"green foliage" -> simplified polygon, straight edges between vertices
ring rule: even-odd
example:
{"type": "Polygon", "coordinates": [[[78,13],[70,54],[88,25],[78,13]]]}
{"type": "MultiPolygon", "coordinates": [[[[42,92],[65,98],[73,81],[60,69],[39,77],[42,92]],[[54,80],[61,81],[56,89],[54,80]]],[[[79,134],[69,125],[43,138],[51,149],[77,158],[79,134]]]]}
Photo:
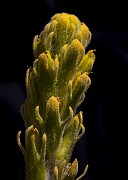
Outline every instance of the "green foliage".
{"type": "MultiPolygon", "coordinates": [[[[83,121],[82,112],[76,113],[77,108],[84,100],[86,91],[87,91],[91,83],[89,75],[92,69],[95,58],[93,50],[91,50],[85,54],[85,50],[91,39],[91,33],[86,25],[79,20],[75,15],[64,13],[59,13],[54,15],[39,36],[35,36],[33,43],[33,51],[35,59],[33,63],[33,66],[28,69],[26,75],[26,82],[27,96],[25,101],[21,108],[21,113],[26,126],[25,139],[25,148],[21,145],[20,138],[20,131],[17,136],[17,142],[22,151],[25,158],[26,166],[26,180],[75,180],[78,170],[78,163],[76,158],[73,163],[69,163],[73,150],[78,140],[81,138],[85,131],[83,121]]],[[[81,179],[86,172],[88,165],[84,173],[84,174],[76,179],[81,179]]]]}

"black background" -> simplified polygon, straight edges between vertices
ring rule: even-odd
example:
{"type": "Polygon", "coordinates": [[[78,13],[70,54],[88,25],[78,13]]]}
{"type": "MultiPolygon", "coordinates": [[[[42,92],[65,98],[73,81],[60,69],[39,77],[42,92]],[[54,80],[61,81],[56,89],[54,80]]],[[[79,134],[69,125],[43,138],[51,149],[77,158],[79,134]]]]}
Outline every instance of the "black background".
{"type": "Polygon", "coordinates": [[[8,0],[5,10],[5,17],[3,13],[4,27],[4,44],[2,53],[4,56],[0,61],[1,68],[0,71],[0,111],[1,133],[1,163],[2,167],[1,175],[3,180],[24,180],[24,160],[20,150],[16,142],[17,131],[22,130],[24,135],[25,126],[19,111],[21,105],[24,101],[26,96],[25,81],[25,74],[28,67],[32,65],[33,61],[32,43],[34,36],[40,33],[53,15],[59,12],[65,12],[74,14],[87,25],[92,33],[92,41],[86,50],[95,49],[96,59],[91,77],[92,83],[86,95],[85,100],[78,109],[83,111],[84,119],[84,124],[86,128],[86,132],[81,140],[76,144],[71,161],[76,157],[79,162],[79,171],[78,176],[82,173],[86,164],[89,164],[89,170],[84,180],[106,180],[127,179],[127,162],[126,158],[127,154],[126,148],[128,139],[127,141],[128,99],[128,37],[127,20],[128,16],[126,3],[122,1],[102,1],[63,0],[8,0]]]}

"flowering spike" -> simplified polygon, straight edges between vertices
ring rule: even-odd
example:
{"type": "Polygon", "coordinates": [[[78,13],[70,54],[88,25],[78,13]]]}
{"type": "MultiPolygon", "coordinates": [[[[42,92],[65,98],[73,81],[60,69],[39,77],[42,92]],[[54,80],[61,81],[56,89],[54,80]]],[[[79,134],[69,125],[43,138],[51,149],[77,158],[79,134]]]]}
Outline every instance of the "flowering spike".
{"type": "MultiPolygon", "coordinates": [[[[33,43],[33,50],[34,58],[33,65],[28,68],[25,81],[26,83],[27,96],[23,105],[21,106],[20,111],[25,123],[26,128],[25,135],[25,148],[21,145],[20,138],[21,130],[17,135],[17,142],[25,157],[26,167],[26,180],[46,180],[50,179],[57,180],[75,180],[78,170],[78,163],[76,158],[73,163],[69,163],[74,148],[77,142],[83,135],[85,131],[85,128],[83,124],[83,119],[82,112],[76,113],[77,108],[84,100],[86,91],[87,91],[91,83],[89,75],[92,70],[95,59],[94,50],[90,50],[85,55],[86,48],[90,42],[92,35],[85,23],[81,22],[78,17],[72,14],[62,13],[58,13],[53,16],[40,34],[35,36],[33,43]]],[[[86,173],[88,167],[87,165],[84,173],[76,180],[80,180],[86,173]]]]}

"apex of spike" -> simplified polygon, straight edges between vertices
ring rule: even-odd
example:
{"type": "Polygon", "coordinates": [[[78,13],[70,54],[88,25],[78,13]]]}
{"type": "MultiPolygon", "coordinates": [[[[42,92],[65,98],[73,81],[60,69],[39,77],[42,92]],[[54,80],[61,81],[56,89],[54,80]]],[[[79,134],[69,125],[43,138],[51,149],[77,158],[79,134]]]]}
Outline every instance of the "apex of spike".
{"type": "Polygon", "coordinates": [[[90,32],[88,27],[84,23],[79,20],[79,18],[72,14],[64,13],[57,13],[51,18],[50,22],[46,25],[44,29],[40,34],[39,37],[37,34],[35,37],[33,41],[33,50],[35,58],[36,60],[40,54],[47,51],[48,50],[52,52],[52,57],[56,57],[54,56],[59,53],[60,49],[66,44],[70,44],[71,43],[73,39],[78,39],[83,46],[86,47],[90,43],[91,37],[91,32],[90,32]]]}

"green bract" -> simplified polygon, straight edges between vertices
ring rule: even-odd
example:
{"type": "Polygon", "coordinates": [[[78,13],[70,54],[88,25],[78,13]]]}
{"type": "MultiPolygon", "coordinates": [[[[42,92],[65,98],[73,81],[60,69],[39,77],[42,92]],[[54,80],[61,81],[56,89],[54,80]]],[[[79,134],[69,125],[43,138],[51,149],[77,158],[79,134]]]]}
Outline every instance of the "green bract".
{"type": "MultiPolygon", "coordinates": [[[[74,180],[78,171],[78,163],[76,159],[72,164],[69,162],[75,145],[84,133],[85,129],[83,125],[83,121],[82,112],[76,113],[77,108],[82,102],[84,100],[85,94],[91,83],[89,76],[89,74],[92,70],[93,64],[95,60],[95,56],[93,50],[91,50],[85,54],[85,49],[90,42],[91,38],[91,33],[86,25],[79,20],[75,15],[64,13],[59,13],[54,15],[39,36],[35,36],[33,43],[33,50],[35,59],[33,63],[33,66],[28,69],[26,75],[26,82],[27,96],[25,101],[21,108],[21,113],[26,125],[25,140],[25,149],[20,142],[20,131],[17,136],[17,141],[24,155],[26,164],[26,180],[74,180]]],[[[87,167],[84,174],[77,179],[81,179],[86,172],[87,167]]]]}

